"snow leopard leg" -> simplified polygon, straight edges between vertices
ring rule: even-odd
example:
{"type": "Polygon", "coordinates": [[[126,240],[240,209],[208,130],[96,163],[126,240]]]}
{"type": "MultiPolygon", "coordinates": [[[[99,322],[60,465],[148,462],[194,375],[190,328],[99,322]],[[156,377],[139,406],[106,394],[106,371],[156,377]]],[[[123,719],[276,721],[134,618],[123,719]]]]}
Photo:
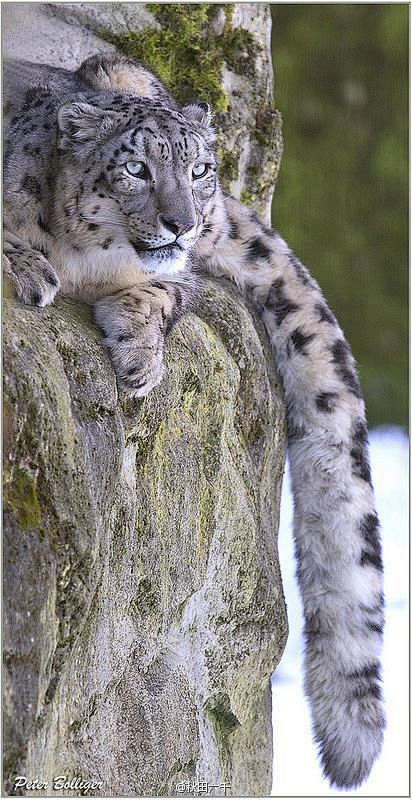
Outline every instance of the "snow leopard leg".
{"type": "Polygon", "coordinates": [[[294,523],[298,578],[304,606],[306,650],[305,657],[305,688],[310,702],[315,737],[318,742],[323,769],[331,784],[344,788],[356,787],[366,779],[381,749],[385,722],[382,706],[379,659],[383,630],[383,574],[378,519],[375,510],[368,453],[368,438],[363,400],[353,357],[337,321],[327,306],[318,286],[282,239],[251,212],[232,199],[225,198],[225,214],[220,213],[201,242],[199,255],[209,272],[230,278],[251,297],[261,315],[276,355],[276,363],[282,377],[288,413],[289,451],[295,512],[294,523]]]}
{"type": "Polygon", "coordinates": [[[5,230],[3,248],[3,267],[5,276],[9,279],[20,301],[26,304],[43,307],[52,302],[60,287],[60,282],[56,271],[43,254],[35,249],[31,245],[12,233],[5,230]]]}
{"type": "Polygon", "coordinates": [[[193,301],[196,283],[193,277],[170,280],[163,275],[154,280],[146,281],[118,291],[97,301],[94,306],[94,312],[97,323],[105,333],[105,343],[109,351],[117,376],[119,388],[132,397],[143,397],[159,384],[164,374],[164,352],[165,338],[189,308],[193,301]]]}

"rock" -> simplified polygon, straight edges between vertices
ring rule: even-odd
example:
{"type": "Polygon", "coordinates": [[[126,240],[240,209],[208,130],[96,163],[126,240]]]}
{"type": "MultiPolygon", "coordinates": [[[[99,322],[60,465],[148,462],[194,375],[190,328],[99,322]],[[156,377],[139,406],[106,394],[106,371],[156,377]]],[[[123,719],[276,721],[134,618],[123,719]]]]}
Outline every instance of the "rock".
{"type": "Polygon", "coordinates": [[[43,63],[72,70],[80,66],[83,60],[97,52],[115,52],[115,47],[100,37],[123,34],[132,29],[140,31],[149,26],[154,29],[158,24],[152,14],[145,7],[143,3],[36,3],[22,2],[5,4],[3,16],[4,45],[3,52],[5,58],[21,59],[37,63],[43,63]]]}
{"type": "Polygon", "coordinates": [[[16,59],[29,61],[35,63],[45,63],[57,67],[75,69],[87,58],[97,52],[115,52],[114,46],[103,41],[88,29],[75,26],[48,11],[48,4],[23,2],[5,4],[2,17],[4,49],[3,54],[6,59],[16,59]]]}
{"type": "MultiPolygon", "coordinates": [[[[280,488],[285,452],[285,410],[267,341],[258,321],[232,287],[208,280],[196,315],[189,315],[175,330],[167,347],[168,371],[164,381],[144,402],[118,397],[114,373],[88,306],[62,297],[46,309],[23,307],[10,298],[5,303],[4,366],[5,500],[4,679],[6,791],[12,792],[15,773],[47,783],[47,795],[78,795],[81,787],[69,783],[76,778],[102,783],[87,793],[101,796],[176,795],[183,781],[216,785],[208,794],[235,795],[267,795],[271,788],[272,738],[269,678],[282,654],[287,627],[276,548],[280,488]],[[53,778],[66,775],[69,788],[53,788],[53,778]]],[[[224,185],[267,217],[281,149],[279,120],[272,101],[268,5],[235,3],[210,9],[207,26],[196,31],[215,53],[225,108],[216,115],[224,185]]],[[[160,67],[170,61],[170,48],[158,45],[166,29],[162,12],[196,14],[200,6],[121,3],[12,3],[3,5],[4,55],[74,69],[88,56],[132,40],[139,45],[156,34],[160,67]]],[[[19,789],[19,793],[39,794],[35,787],[19,789]]]]}
{"type": "Polygon", "coordinates": [[[222,84],[229,98],[229,104],[226,113],[218,115],[218,152],[221,164],[220,177],[230,194],[250,206],[270,224],[273,193],[277,178],[283,146],[281,132],[281,117],[274,104],[273,75],[270,44],[271,18],[269,3],[233,3],[232,26],[234,30],[245,31],[244,45],[234,59],[226,58],[222,68],[222,84]]]}
{"type": "Polygon", "coordinates": [[[5,764],[8,780],[16,773],[49,782],[48,794],[63,794],[51,788],[54,776],[102,782],[94,795],[176,795],[179,781],[207,781],[212,784],[230,783],[229,795],[266,795],[271,789],[271,720],[269,678],[281,655],[286,637],[286,620],[276,549],[279,494],[285,448],[283,404],[260,325],[233,290],[209,280],[197,316],[189,315],[173,333],[167,350],[168,372],[163,384],[142,402],[118,398],[114,373],[88,307],[62,297],[47,309],[24,307],[12,300],[6,300],[4,341],[5,519],[4,645],[5,649],[5,764]]]}

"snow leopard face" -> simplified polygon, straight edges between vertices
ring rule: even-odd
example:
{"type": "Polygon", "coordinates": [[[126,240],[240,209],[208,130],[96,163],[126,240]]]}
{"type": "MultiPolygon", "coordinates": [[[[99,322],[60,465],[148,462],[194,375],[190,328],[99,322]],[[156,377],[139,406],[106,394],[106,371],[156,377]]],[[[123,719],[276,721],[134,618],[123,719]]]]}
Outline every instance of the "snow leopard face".
{"type": "Polygon", "coordinates": [[[175,273],[184,269],[190,254],[203,229],[217,189],[216,163],[211,144],[213,133],[210,127],[210,113],[206,104],[186,106],[181,113],[166,109],[158,103],[122,94],[104,93],[93,97],[89,102],[76,102],[63,105],[58,112],[59,136],[57,146],[61,161],[60,180],[55,199],[54,228],[58,230],[60,243],[74,247],[79,255],[92,252],[95,259],[112,255],[121,260],[138,260],[139,268],[149,272],[175,273]]]}

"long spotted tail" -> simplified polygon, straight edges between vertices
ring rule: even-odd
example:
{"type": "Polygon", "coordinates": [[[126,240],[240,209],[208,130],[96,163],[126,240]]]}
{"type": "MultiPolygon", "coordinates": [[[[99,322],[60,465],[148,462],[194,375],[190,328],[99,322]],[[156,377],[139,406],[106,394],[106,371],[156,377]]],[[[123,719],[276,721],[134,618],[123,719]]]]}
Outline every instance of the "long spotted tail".
{"type": "Polygon", "coordinates": [[[356,787],[366,779],[381,749],[385,722],[381,699],[379,658],[383,629],[382,566],[378,519],[375,510],[368,454],[368,438],[363,400],[351,351],[336,320],[326,304],[318,286],[281,238],[253,214],[231,198],[225,198],[225,212],[216,213],[216,221],[201,241],[199,253],[208,271],[231,278],[251,296],[261,315],[276,354],[276,363],[282,377],[288,412],[289,451],[295,512],[294,525],[298,577],[305,615],[305,689],[310,702],[315,739],[318,743],[323,770],[331,784],[344,788],[356,787]]]}

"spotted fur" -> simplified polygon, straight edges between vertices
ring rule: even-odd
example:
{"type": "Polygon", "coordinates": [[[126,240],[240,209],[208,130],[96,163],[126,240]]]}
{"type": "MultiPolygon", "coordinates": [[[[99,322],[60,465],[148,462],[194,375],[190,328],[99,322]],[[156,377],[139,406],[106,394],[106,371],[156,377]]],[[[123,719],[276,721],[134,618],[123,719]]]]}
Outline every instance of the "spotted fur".
{"type": "MultiPolygon", "coordinates": [[[[375,510],[368,450],[368,439],[364,406],[353,357],[335,318],[328,308],[316,283],[308,274],[279,235],[269,234],[250,212],[233,199],[225,198],[225,209],[229,219],[227,236],[222,238],[218,249],[209,252],[206,236],[201,239],[199,249],[209,271],[232,279],[251,296],[260,312],[276,353],[276,363],[282,376],[288,411],[290,461],[294,502],[294,529],[299,581],[305,614],[305,688],[311,705],[313,728],[325,774],[332,785],[347,789],[362,784],[381,748],[385,722],[382,706],[379,659],[383,629],[382,563],[378,519],[375,510]],[[236,240],[230,235],[234,227],[240,232],[236,240]]],[[[213,225],[208,235],[213,236],[213,225]]]]}
{"type": "Polygon", "coordinates": [[[202,103],[180,108],[159,82],[144,67],[117,56],[95,56],[73,73],[40,65],[14,64],[9,67],[8,105],[10,116],[5,168],[6,269],[21,301],[41,306],[51,302],[59,289],[92,302],[118,377],[119,387],[133,396],[144,396],[162,379],[165,336],[197,297],[192,266],[231,280],[256,304],[268,333],[282,378],[288,412],[289,452],[295,508],[294,530],[299,581],[304,605],[306,652],[305,683],[324,772],[331,784],[347,789],[364,782],[381,748],[384,725],[381,697],[379,658],[383,627],[382,560],[371,478],[365,410],[352,353],[316,282],[278,234],[235,200],[223,194],[218,184],[209,109],[202,103]],[[146,168],[139,178],[129,173],[141,164],[146,168]]]}

